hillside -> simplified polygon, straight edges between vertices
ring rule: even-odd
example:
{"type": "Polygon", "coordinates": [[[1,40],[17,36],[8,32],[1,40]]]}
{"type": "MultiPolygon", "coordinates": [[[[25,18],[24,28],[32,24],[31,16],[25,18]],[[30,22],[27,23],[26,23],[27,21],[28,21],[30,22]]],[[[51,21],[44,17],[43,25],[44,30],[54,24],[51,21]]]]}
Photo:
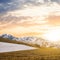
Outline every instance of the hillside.
{"type": "Polygon", "coordinates": [[[23,44],[36,47],[53,47],[60,48],[60,44],[58,44],[58,42],[53,43],[55,42],[51,42],[42,38],[38,37],[29,36],[27,37],[21,37],[17,38],[19,37],[14,37],[13,35],[7,34],[3,34],[1,35],[0,36],[0,41],[4,42],[2,41],[12,43],[23,44]]]}
{"type": "MultiPolygon", "coordinates": [[[[40,48],[32,50],[18,50],[9,52],[1,53],[0,54],[0,60],[59,60],[60,58],[60,48],[54,48],[50,47],[52,48],[47,47],[49,48],[43,47],[40,48]]],[[[20,45],[21,44],[30,46],[34,46],[37,47],[38,45],[29,44],[22,42],[14,40],[12,40],[5,38],[1,38],[0,36],[0,42],[2,42],[6,43],[6,42],[10,43],[19,44],[20,45]]],[[[2,45],[1,43],[0,47],[2,45]]],[[[2,47],[2,49],[3,49],[3,48],[2,47]]]]}
{"type": "Polygon", "coordinates": [[[39,45],[26,43],[19,41],[14,40],[10,40],[6,38],[1,38],[0,36],[0,42],[5,42],[17,44],[21,44],[31,46],[35,47],[39,47],[39,45]]]}
{"type": "Polygon", "coordinates": [[[2,42],[3,40],[9,42],[11,42],[23,44],[27,44],[31,46],[33,46],[37,47],[35,46],[40,47],[46,47],[48,44],[47,40],[41,39],[43,38],[34,37],[30,36],[32,37],[28,36],[29,37],[23,37],[17,38],[19,37],[14,37],[13,35],[7,34],[2,34],[1,36],[0,34],[0,38],[2,42]]]}

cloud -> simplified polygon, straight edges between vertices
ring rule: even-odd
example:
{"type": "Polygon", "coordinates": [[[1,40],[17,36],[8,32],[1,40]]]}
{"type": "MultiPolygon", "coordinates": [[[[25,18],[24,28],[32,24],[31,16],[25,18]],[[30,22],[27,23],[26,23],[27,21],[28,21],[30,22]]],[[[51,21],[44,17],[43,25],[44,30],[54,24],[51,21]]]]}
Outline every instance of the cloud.
{"type": "MultiPolygon", "coordinates": [[[[29,24],[32,24],[33,23],[33,24],[45,24],[45,23],[47,20],[45,20],[47,17],[51,15],[59,15],[60,12],[60,5],[56,3],[54,3],[49,5],[39,5],[39,6],[35,6],[34,4],[33,7],[32,6],[29,6],[25,4],[26,5],[26,8],[23,9],[20,9],[20,8],[18,10],[15,10],[15,11],[9,11],[6,14],[2,16],[2,15],[0,15],[0,25],[2,24],[3,25],[9,23],[9,24],[19,24],[22,23],[23,25],[24,23],[29,23],[29,24]]],[[[23,1],[24,3],[26,3],[26,1],[28,1],[29,2],[28,0],[25,1],[23,0],[19,0],[19,1],[23,1]]],[[[11,3],[8,3],[12,5],[11,3]]],[[[34,0],[32,0],[33,2],[34,0]]],[[[31,0],[30,0],[31,1],[31,0]]]]}
{"type": "Polygon", "coordinates": [[[50,3],[48,2],[53,2],[60,3],[60,0],[0,0],[0,13],[6,13],[6,12],[15,10],[20,9],[24,9],[27,4],[28,6],[31,5],[37,6],[38,5],[45,4],[45,2],[50,3]]]}
{"type": "Polygon", "coordinates": [[[24,5],[31,4],[35,5],[36,3],[36,1],[32,0],[0,0],[0,13],[5,13],[9,11],[14,11],[12,10],[20,9],[24,8],[24,5]]]}
{"type": "Polygon", "coordinates": [[[60,0],[50,0],[53,2],[59,3],[60,5],[60,0]]]}
{"type": "Polygon", "coordinates": [[[16,0],[11,1],[13,0],[0,0],[0,13],[5,13],[6,12],[15,10],[19,8],[23,8],[22,7],[23,2],[20,0],[16,1],[16,0]]]}
{"type": "Polygon", "coordinates": [[[0,3],[8,3],[12,1],[13,0],[0,0],[0,3]]]}
{"type": "MultiPolygon", "coordinates": [[[[49,24],[50,21],[48,19],[50,18],[47,18],[51,15],[55,16],[53,15],[59,15],[60,17],[60,5],[58,4],[59,0],[0,0],[0,26],[1,32],[7,32],[8,29],[8,33],[13,32],[14,32],[14,33],[18,31],[19,32],[26,32],[24,33],[29,32],[40,32],[38,33],[46,31],[50,29],[51,29],[52,26],[51,23],[49,24]]],[[[54,20],[53,21],[54,23],[54,20]]]]}
{"type": "Polygon", "coordinates": [[[48,2],[51,3],[55,2],[59,4],[60,4],[60,0],[43,0],[48,3],[48,2]]]}

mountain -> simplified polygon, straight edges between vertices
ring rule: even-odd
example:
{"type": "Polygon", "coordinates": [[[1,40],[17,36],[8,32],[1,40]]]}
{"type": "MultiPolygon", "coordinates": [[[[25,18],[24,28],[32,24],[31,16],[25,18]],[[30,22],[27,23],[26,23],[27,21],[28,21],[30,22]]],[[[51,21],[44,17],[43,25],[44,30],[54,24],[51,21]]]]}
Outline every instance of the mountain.
{"type": "Polygon", "coordinates": [[[1,35],[0,36],[0,37],[4,38],[8,38],[10,40],[15,40],[21,42],[23,42],[29,44],[39,45],[41,47],[42,46],[46,46],[46,44],[47,42],[43,39],[35,37],[25,37],[17,38],[9,34],[3,34],[1,35]]]}
{"type": "Polygon", "coordinates": [[[1,35],[0,36],[0,37],[5,38],[7,38],[11,40],[14,40],[15,37],[9,34],[3,34],[1,35]]]}
{"type": "Polygon", "coordinates": [[[36,37],[24,37],[18,38],[13,36],[9,34],[3,34],[1,35],[0,36],[2,38],[7,38],[9,40],[20,42],[33,46],[42,47],[59,47],[60,45],[56,44],[52,42],[50,42],[44,39],[36,37]]]}

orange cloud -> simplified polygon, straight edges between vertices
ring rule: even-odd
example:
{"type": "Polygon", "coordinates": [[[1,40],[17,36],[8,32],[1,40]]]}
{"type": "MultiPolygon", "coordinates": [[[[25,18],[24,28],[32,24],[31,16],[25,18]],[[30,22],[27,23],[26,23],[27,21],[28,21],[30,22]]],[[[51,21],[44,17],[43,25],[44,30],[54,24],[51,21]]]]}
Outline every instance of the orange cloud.
{"type": "Polygon", "coordinates": [[[53,16],[49,16],[47,19],[49,24],[53,26],[60,26],[60,16],[59,16],[51,15],[53,16]]]}

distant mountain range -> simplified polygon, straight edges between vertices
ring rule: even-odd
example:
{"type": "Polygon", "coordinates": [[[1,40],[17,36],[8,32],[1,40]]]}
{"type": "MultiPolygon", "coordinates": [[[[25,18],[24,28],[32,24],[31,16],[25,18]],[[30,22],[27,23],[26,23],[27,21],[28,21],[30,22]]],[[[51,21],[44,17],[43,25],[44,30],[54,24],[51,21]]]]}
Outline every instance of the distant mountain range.
{"type": "Polygon", "coordinates": [[[35,37],[24,37],[18,38],[13,36],[9,34],[2,34],[1,36],[0,34],[0,38],[5,38],[6,40],[6,38],[10,40],[14,40],[20,42],[26,43],[27,44],[36,45],[40,47],[53,47],[58,48],[56,47],[60,48],[59,45],[60,47],[60,45],[52,42],[50,42],[47,40],[41,38],[35,37]]]}

